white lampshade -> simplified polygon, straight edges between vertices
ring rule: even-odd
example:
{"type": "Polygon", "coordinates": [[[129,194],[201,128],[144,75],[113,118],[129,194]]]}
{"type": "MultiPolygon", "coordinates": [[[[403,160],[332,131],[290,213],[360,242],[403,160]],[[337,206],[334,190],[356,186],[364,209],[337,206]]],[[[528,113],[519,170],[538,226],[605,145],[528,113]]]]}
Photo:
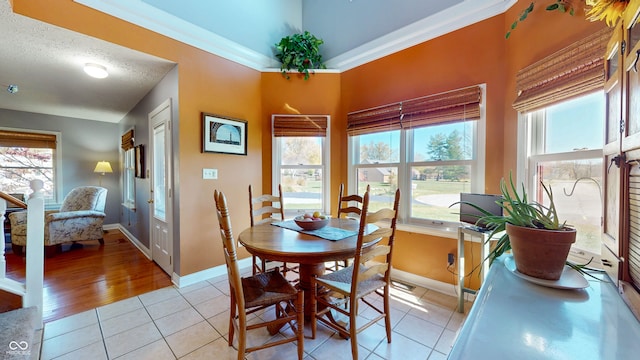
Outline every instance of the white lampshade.
{"type": "Polygon", "coordinates": [[[90,63],[88,63],[84,65],[84,70],[89,76],[100,79],[105,78],[109,75],[105,67],[101,65],[90,63]]]}
{"type": "Polygon", "coordinates": [[[103,176],[106,173],[113,173],[112,168],[109,162],[105,161],[102,161],[98,162],[94,170],[95,173],[102,173],[103,176]]]}

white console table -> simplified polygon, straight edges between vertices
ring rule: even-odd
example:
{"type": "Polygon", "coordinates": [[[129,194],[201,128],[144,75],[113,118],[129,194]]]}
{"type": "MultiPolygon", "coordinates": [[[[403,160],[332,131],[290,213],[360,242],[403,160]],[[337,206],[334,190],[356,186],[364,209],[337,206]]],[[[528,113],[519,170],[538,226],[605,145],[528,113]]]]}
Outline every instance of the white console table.
{"type": "Polygon", "coordinates": [[[554,289],[534,284],[518,277],[504,267],[504,256],[494,262],[480,289],[470,312],[447,359],[471,359],[475,360],[492,359],[637,359],[640,353],[640,324],[619,295],[616,288],[604,273],[595,273],[602,281],[588,278],[589,288],[573,290],[554,289]]]}
{"type": "Polygon", "coordinates": [[[457,258],[458,272],[459,298],[458,312],[463,313],[464,311],[464,297],[465,293],[475,294],[476,290],[469,289],[464,286],[465,272],[465,260],[464,243],[468,235],[470,242],[476,242],[473,240],[477,238],[481,246],[480,262],[481,260],[480,275],[484,282],[484,280],[489,270],[489,261],[484,261],[489,252],[489,242],[487,241],[489,238],[490,232],[483,231],[474,229],[473,227],[462,226],[458,228],[457,258]]]}

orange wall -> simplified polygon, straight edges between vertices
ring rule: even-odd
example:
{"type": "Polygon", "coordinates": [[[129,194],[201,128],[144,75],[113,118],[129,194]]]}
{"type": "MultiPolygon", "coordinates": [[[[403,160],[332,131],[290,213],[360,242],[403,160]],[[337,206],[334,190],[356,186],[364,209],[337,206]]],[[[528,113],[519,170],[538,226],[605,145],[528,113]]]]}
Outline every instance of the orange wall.
{"type": "Polygon", "coordinates": [[[15,0],[13,11],[24,15],[178,63],[179,83],[179,99],[174,99],[174,105],[178,103],[179,109],[178,128],[178,141],[174,148],[175,193],[176,224],[179,228],[178,240],[180,245],[179,266],[174,272],[182,276],[223,264],[224,260],[220,247],[218,227],[214,211],[213,190],[217,188],[225,192],[230,202],[234,228],[241,229],[249,226],[247,186],[252,183],[256,184],[262,182],[262,134],[260,72],[248,68],[91,9],[68,0],[57,0],[53,6],[50,0],[15,0]],[[201,111],[246,120],[248,124],[248,156],[201,153],[201,140],[202,134],[201,111]],[[219,180],[202,180],[202,167],[218,168],[219,180]]]}
{"type": "MultiPolygon", "coordinates": [[[[272,155],[271,114],[291,114],[330,115],[331,165],[330,172],[332,189],[338,189],[340,179],[346,179],[346,168],[345,164],[346,154],[346,121],[340,114],[340,73],[318,73],[311,75],[308,81],[302,80],[302,75],[292,74],[288,81],[281,73],[265,72],[262,76],[262,90],[263,148],[263,157],[262,161],[264,175],[262,180],[263,192],[270,192],[272,187],[271,167],[272,155]]],[[[331,209],[337,208],[337,199],[332,204],[331,209]]]]}
{"type": "MultiPolygon", "coordinates": [[[[487,83],[487,132],[485,192],[496,192],[499,179],[516,166],[516,113],[511,107],[515,94],[515,76],[518,70],[601,28],[604,24],[585,21],[581,12],[572,17],[567,14],[545,12],[540,5],[505,41],[504,33],[529,1],[521,0],[505,13],[342,73],[318,73],[305,82],[295,77],[288,81],[278,73],[260,73],[77,4],[70,0],[58,0],[54,8],[48,0],[14,0],[14,11],[38,19],[170,60],[179,64],[179,152],[176,165],[178,184],[181,267],[175,271],[183,276],[224,263],[219,247],[211,194],[214,186],[225,191],[230,201],[236,233],[248,225],[247,186],[262,184],[263,192],[271,189],[271,152],[270,115],[276,113],[288,113],[286,105],[305,114],[331,114],[331,167],[332,209],[336,207],[334,196],[340,183],[347,181],[347,138],[345,133],[347,112],[482,83],[487,83]],[[248,120],[249,156],[200,154],[201,121],[200,115],[202,111],[248,120]],[[201,167],[219,168],[220,179],[214,182],[201,180],[201,167]]],[[[444,282],[454,282],[453,275],[446,270],[446,253],[456,252],[456,240],[400,231],[394,257],[395,268],[444,282]]],[[[472,283],[477,283],[477,277],[471,276],[472,283]]],[[[478,261],[477,247],[473,257],[478,261]]]]}

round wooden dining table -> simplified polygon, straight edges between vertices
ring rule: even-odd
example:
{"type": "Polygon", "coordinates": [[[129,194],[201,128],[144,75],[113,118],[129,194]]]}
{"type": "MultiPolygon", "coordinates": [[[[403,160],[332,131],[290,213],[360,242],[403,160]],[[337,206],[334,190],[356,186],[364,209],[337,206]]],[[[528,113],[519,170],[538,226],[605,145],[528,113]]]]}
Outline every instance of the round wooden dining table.
{"type": "Polygon", "coordinates": [[[299,287],[304,290],[305,304],[304,308],[305,316],[311,315],[310,302],[312,297],[311,278],[315,275],[322,275],[325,271],[325,262],[353,258],[355,254],[359,222],[355,220],[342,218],[338,219],[332,218],[327,226],[354,231],[354,235],[338,240],[329,240],[312,235],[303,233],[267,223],[250,227],[241,232],[238,237],[238,241],[246,248],[248,252],[263,259],[295,263],[299,263],[299,287]]]}

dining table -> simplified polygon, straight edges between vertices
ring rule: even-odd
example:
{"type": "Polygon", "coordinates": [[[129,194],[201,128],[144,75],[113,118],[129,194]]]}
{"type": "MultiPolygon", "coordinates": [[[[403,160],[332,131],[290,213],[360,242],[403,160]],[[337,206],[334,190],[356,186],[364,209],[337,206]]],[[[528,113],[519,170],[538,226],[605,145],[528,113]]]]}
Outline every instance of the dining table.
{"type": "MultiPolygon", "coordinates": [[[[349,259],[355,257],[359,221],[348,218],[331,218],[327,226],[318,230],[306,231],[299,227],[291,219],[280,222],[264,223],[247,228],[239,234],[238,240],[251,254],[267,260],[295,263],[299,264],[299,288],[303,290],[305,302],[304,309],[305,317],[309,318],[311,314],[311,309],[310,305],[313,294],[311,287],[311,277],[324,274],[326,270],[325,262],[349,259]]],[[[371,242],[367,246],[371,246],[376,242],[371,242]]]]}

